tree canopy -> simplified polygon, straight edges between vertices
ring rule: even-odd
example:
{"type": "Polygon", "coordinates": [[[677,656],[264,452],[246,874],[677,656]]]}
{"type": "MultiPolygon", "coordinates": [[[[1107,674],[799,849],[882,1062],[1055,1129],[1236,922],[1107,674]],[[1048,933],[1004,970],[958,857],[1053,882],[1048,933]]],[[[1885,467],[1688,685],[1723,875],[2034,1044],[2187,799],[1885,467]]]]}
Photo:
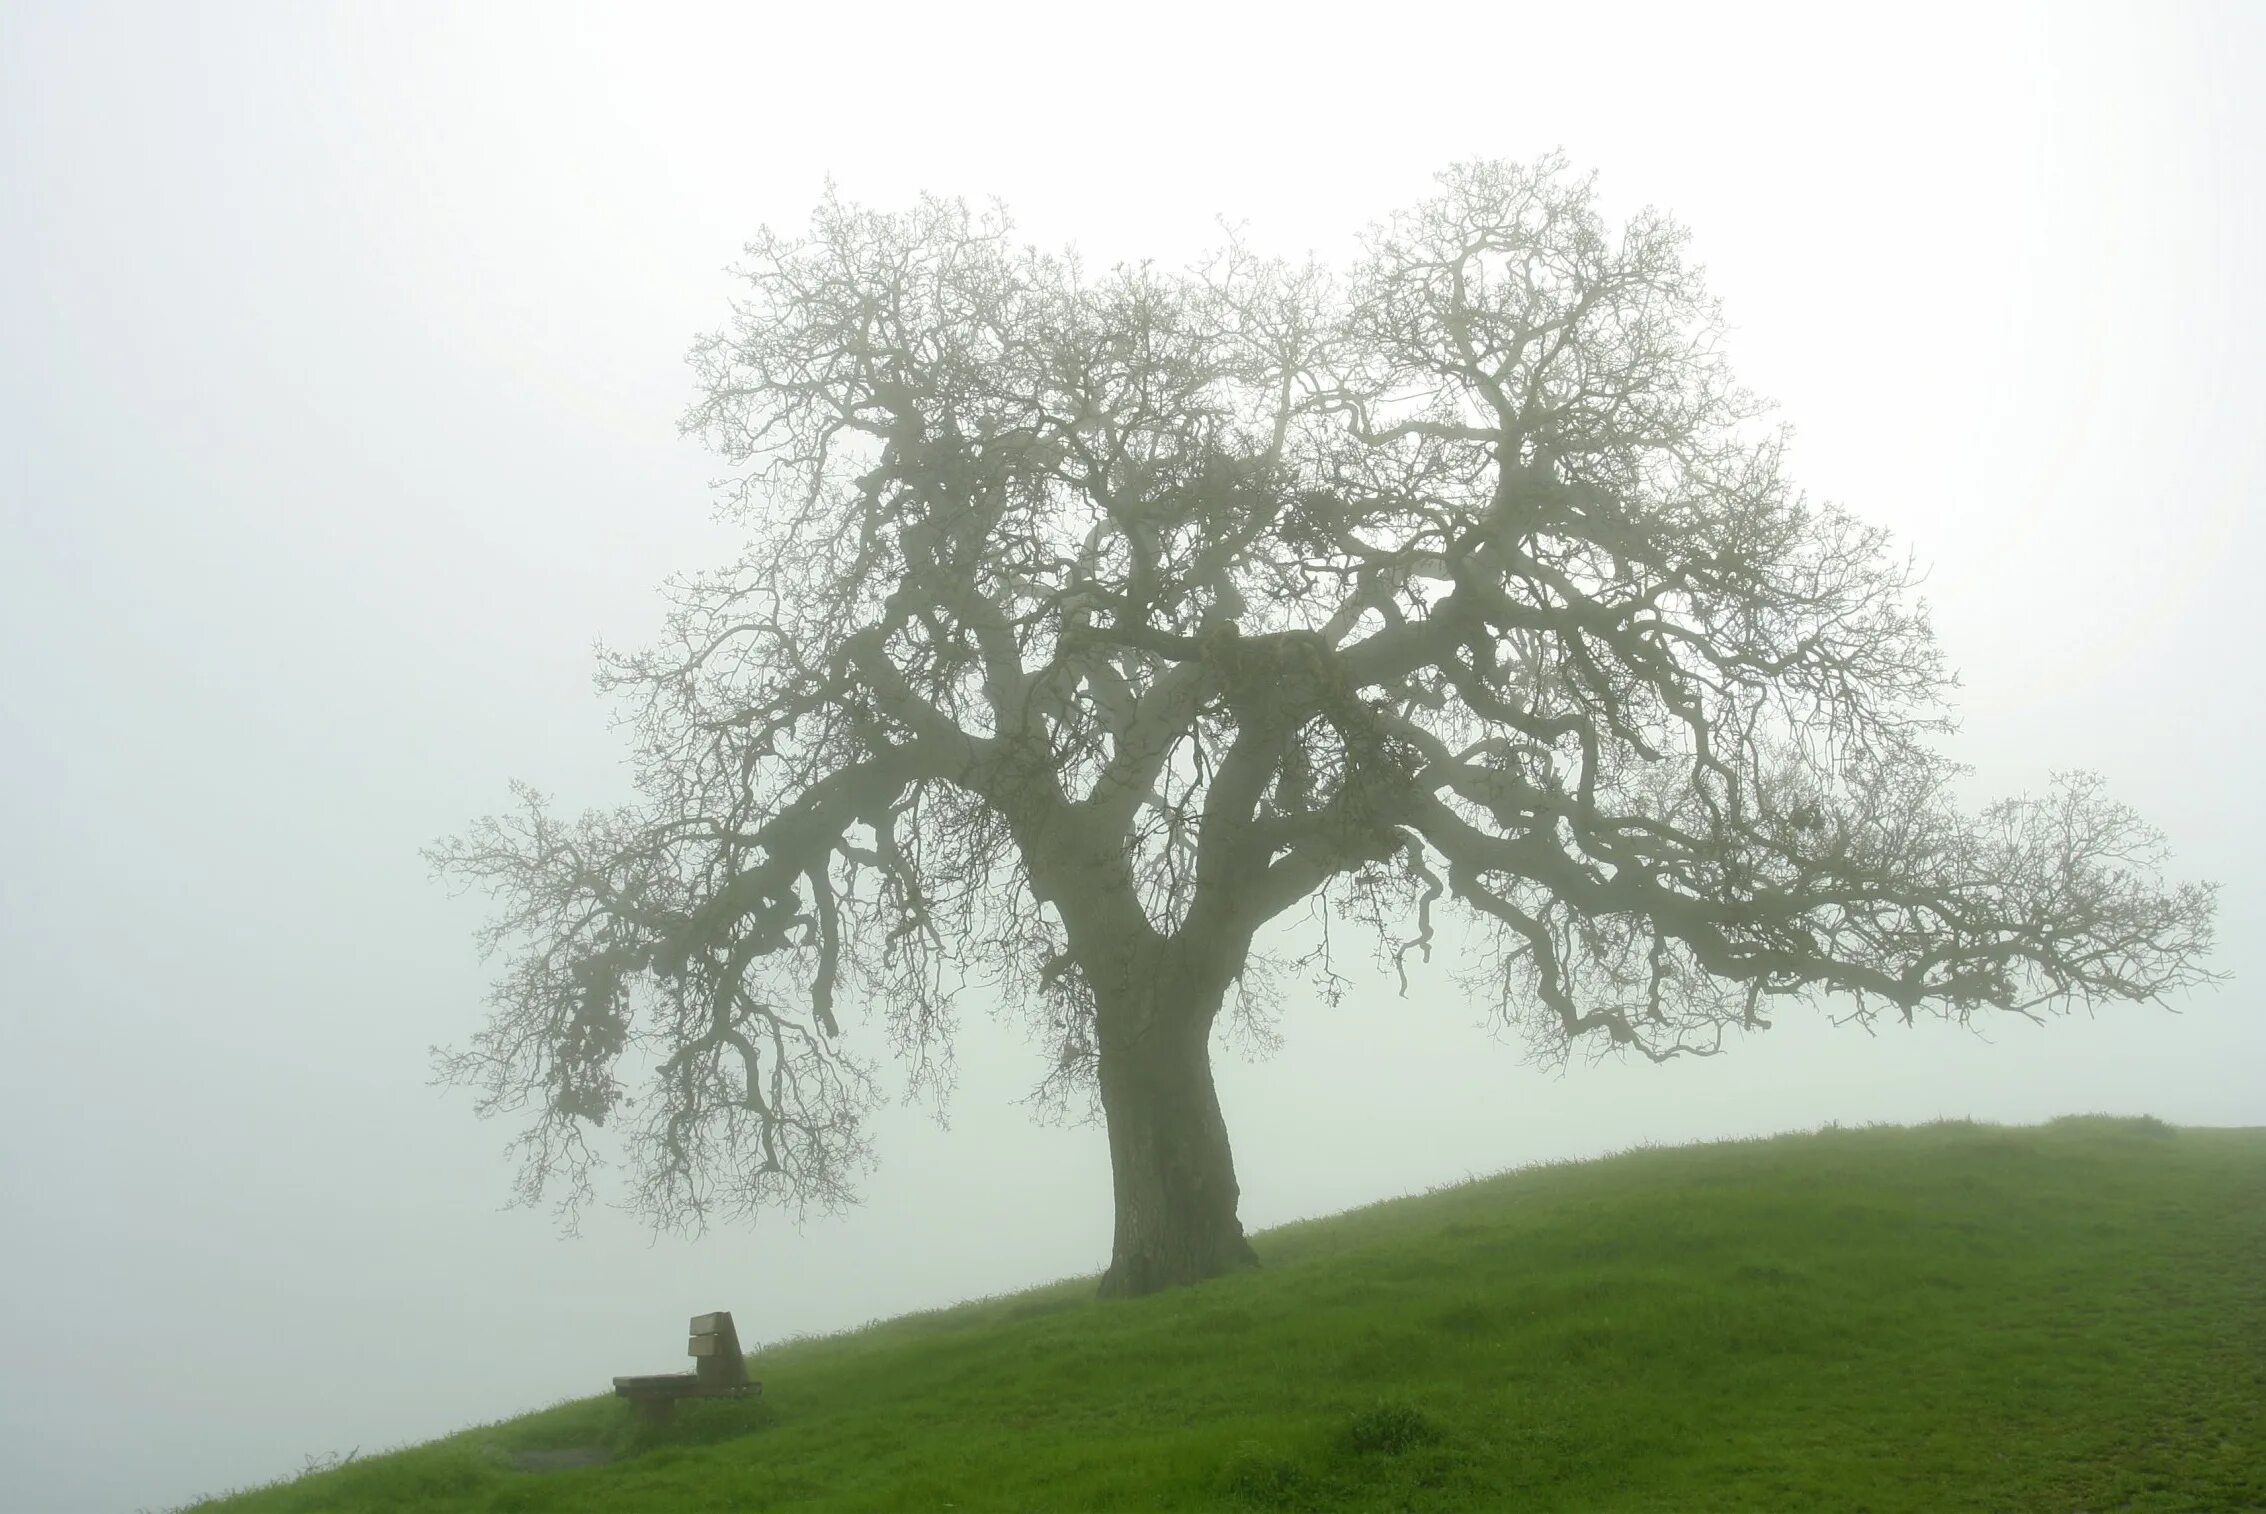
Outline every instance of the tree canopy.
{"type": "Polygon", "coordinates": [[[1393,961],[1431,949],[1443,910],[1466,917],[1464,986],[1550,1057],[1589,1037],[1654,1058],[1711,1053],[1793,1000],[1858,1018],[2025,1014],[2164,994],[2208,979],[2212,888],[2162,879],[2163,839],[2086,774],[1969,814],[1938,750],[1950,681],[1906,559],[1876,527],[1806,497],[1785,477],[1786,436],[1727,370],[1721,322],[1672,219],[1647,209],[1610,231],[1585,180],[1554,159],[1450,168],[1433,197],[1373,228],[1349,271],[1265,259],[1236,241],[1189,271],[1082,263],[1015,243],[1005,217],[937,198],[889,215],[826,199],[805,235],[763,234],[747,248],[728,325],[695,348],[698,398],[686,421],[732,468],[721,499],[749,542],[739,562],[671,583],[665,636],[602,667],[635,725],[640,802],[568,820],[535,795],[434,850],[440,869],[497,895],[490,945],[509,950],[485,1030],[443,1064],[492,1110],[524,1110],[522,1191],[588,1195],[592,1126],[619,1121],[638,1205],[662,1222],[847,1197],[864,1162],[875,1071],[840,1047],[846,1008],[879,1017],[916,1084],[944,1075],[957,993],[975,982],[1047,1024],[1049,1079],[1098,1089],[1111,1138],[1119,1233],[1108,1286],[1142,1292],[1246,1260],[1205,1045],[1230,988],[1257,997],[1299,966],[1258,949],[1260,928],[1302,904],[1370,922],[1393,961]]]}

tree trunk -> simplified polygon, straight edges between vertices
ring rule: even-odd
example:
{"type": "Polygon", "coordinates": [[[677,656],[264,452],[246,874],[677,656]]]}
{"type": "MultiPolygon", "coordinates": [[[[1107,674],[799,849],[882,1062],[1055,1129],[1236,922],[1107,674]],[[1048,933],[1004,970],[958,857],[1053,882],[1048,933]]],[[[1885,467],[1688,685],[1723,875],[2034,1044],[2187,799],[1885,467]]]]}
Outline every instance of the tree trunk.
{"type": "Polygon", "coordinates": [[[1225,987],[1190,990],[1184,973],[1152,973],[1100,1001],[1099,1081],[1111,1153],[1115,1200],[1113,1259],[1099,1290],[1104,1297],[1142,1295],[1258,1265],[1238,1220],[1239,1189],[1209,1061],[1209,1035],[1225,987]]]}

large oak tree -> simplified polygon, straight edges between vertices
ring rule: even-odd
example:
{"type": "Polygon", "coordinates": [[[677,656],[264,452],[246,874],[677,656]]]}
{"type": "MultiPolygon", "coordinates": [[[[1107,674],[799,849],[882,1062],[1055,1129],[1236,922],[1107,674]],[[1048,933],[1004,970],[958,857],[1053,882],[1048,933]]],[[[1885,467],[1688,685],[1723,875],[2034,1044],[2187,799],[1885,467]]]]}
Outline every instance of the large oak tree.
{"type": "Polygon", "coordinates": [[[1395,958],[1430,949],[1443,910],[1469,916],[1466,984],[1549,1053],[1589,1036],[1656,1058],[1713,1051],[1785,1000],[1828,1001],[1854,1017],[2044,1013],[2107,999],[2150,999],[2207,978],[2211,888],[2160,880],[2161,838],[2085,776],[1968,814],[1952,798],[1956,769],[1932,750],[1949,684],[1908,566],[1875,528],[1803,497],[1783,475],[1784,437],[1725,370],[1719,320],[1672,221],[1649,210],[1610,232],[1586,182],[1553,160],[1452,168],[1433,197],[1375,229],[1345,275],[1227,250],[1187,274],[1124,266],[1102,274],[1012,242],[1005,221],[944,200],[885,215],[826,200],[807,235],[751,244],[727,328],[698,344],[695,429],[734,467],[724,504],[749,541],[736,565],[673,583],[665,638],[602,671],[634,716],[641,802],[569,821],[535,796],[434,850],[439,867],[500,899],[488,944],[509,950],[486,1029],[443,1064],[492,1110],[525,1110],[523,1192],[590,1193],[593,1126],[619,1124],[636,1202],[662,1222],[844,1198],[864,1163],[874,1071],[840,1047],[844,1006],[880,1017],[918,1083],[945,1063],[955,993],[974,980],[1046,1018],[1051,1078],[1096,1084],[1113,1166],[1116,1230],[1104,1291],[1140,1294],[1250,1262],[1208,1048],[1231,988],[1258,993],[1285,964],[1253,947],[1261,928],[1301,903],[1370,920],[1395,958]]]}

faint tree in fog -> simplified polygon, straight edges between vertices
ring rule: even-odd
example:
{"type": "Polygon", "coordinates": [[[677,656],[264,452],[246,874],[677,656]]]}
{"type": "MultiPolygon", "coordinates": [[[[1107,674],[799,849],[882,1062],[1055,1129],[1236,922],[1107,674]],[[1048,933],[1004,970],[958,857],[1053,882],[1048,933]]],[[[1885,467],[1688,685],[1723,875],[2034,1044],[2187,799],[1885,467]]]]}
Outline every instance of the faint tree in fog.
{"type": "Polygon", "coordinates": [[[641,803],[568,821],[535,796],[433,851],[443,873],[493,890],[508,961],[486,1029],[443,1065],[494,1110],[527,1110],[522,1192],[590,1193],[589,1127],[618,1118],[639,1203],[660,1222],[848,1198],[877,1086],[838,1038],[846,1004],[879,1017],[918,1087],[947,1079],[954,993],[975,980],[1046,1018],[1053,1079],[1097,1084],[1114,1171],[1116,1234],[1104,1292],[1141,1293],[1250,1262],[1208,1047],[1228,999],[1263,1020],[1286,968],[1340,982],[1323,952],[1287,963],[1254,949],[1261,927],[1296,908],[1372,922],[1391,961],[1428,950],[1450,905],[1480,926],[1461,981],[1550,1055],[1593,1035],[1654,1058],[1712,1052],[1783,999],[1832,999],[1855,1017],[2040,1013],[2107,999],[2149,999],[2208,978],[2212,889],[2160,882],[2161,838],[2083,775],[1968,816],[1951,799],[1955,767],[1931,751],[1949,681],[1905,561],[1875,528],[1803,498],[1783,476],[1783,438],[1725,369],[1719,320],[1672,221],[1648,209],[1611,234],[1585,181],[1551,160],[1454,167],[1435,196],[1376,229],[1345,276],[1227,250],[1187,274],[1124,266],[1103,274],[1010,242],[1005,219],[935,199],[895,216],[824,202],[807,237],[764,235],[748,249],[730,326],[695,349],[700,396],[687,421],[735,468],[724,506],[749,537],[738,564],[672,584],[666,637],[603,671],[635,715],[641,803]]]}

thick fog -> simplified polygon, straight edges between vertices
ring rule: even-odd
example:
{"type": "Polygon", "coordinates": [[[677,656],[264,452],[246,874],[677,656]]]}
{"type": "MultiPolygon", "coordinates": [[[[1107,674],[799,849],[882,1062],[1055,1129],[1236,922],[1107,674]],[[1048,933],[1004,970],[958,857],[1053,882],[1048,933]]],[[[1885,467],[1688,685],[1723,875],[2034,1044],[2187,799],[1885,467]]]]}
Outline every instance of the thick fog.
{"type": "Polygon", "coordinates": [[[417,849],[504,804],[517,776],[579,808],[625,797],[624,741],[590,687],[593,639],[634,646],[658,625],[658,582],[730,550],[708,510],[713,460],[678,435],[689,341],[722,321],[736,251],[759,225],[800,226],[831,175],[851,200],[896,207],[922,188],[1004,200],[1032,241],[1178,265],[1240,221],[1255,247],[1342,260],[1363,224],[1421,196],[1450,160],[1568,151],[1619,216],[1652,202],[1684,219],[1730,318],[1736,368],[1796,425],[1795,476],[1894,531],[1926,561],[1978,799],[2090,767],[2173,838],[2178,873],[2222,881],[2220,990],[2053,1023],[1860,1032],[1796,1011],[1714,1061],[1537,1069],[1483,1029],[1438,962],[1405,1000],[1354,951],[1359,990],[1334,1009],[1294,990],[1271,1057],[1223,1053],[1222,1090],[1252,1229],[1538,1160],[1820,1124],[2135,1111],[2206,1125],[2266,1123],[2259,636],[2262,490],[2261,13],[2252,7],[1663,8],[1375,7],[833,8],[16,4],[0,23],[0,1227],[0,1508],[151,1508],[598,1391],[615,1372],[672,1370],[689,1313],[728,1307],[751,1345],[1100,1268],[1109,1254],[1109,1176],[1100,1128],[1034,1124],[1022,1108],[1040,1053],[969,999],[950,1128],[893,1110],[862,1209],[676,1239],[600,1209],[568,1240],[544,1211],[507,1210],[506,1128],[428,1082],[428,1048],[475,1029],[488,976],[470,940],[484,906],[432,884],[417,849]]]}

